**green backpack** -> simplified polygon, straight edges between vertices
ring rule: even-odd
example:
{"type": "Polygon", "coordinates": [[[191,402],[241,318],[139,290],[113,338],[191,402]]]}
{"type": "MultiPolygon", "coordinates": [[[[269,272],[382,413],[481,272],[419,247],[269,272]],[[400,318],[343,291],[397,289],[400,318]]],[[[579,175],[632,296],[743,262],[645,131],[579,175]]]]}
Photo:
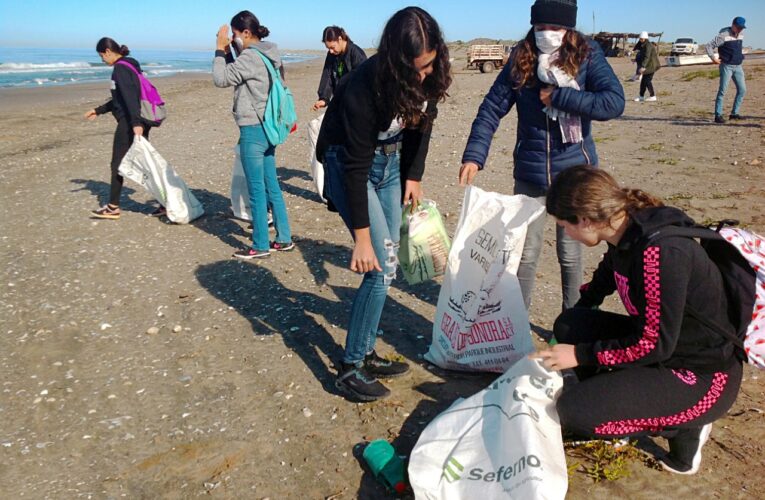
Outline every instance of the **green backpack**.
{"type": "Polygon", "coordinates": [[[269,73],[271,82],[262,125],[265,133],[270,144],[274,146],[284,143],[289,134],[297,129],[297,117],[294,103],[294,99],[290,90],[284,86],[269,58],[258,50],[252,47],[261,57],[269,73]]]}

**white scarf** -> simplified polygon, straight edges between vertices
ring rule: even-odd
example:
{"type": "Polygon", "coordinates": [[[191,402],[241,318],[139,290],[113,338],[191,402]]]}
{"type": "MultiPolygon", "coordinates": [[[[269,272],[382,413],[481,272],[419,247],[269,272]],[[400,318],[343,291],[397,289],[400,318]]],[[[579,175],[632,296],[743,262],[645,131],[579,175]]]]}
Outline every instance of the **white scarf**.
{"type": "MultiPolygon", "coordinates": [[[[559,56],[557,51],[550,54],[538,53],[538,62],[537,75],[541,82],[559,87],[566,87],[581,90],[575,79],[569,75],[558,66],[553,64],[559,56]]],[[[573,115],[549,106],[544,108],[543,110],[549,118],[559,122],[561,132],[564,143],[578,143],[583,141],[581,120],[578,115],[573,115]]]]}

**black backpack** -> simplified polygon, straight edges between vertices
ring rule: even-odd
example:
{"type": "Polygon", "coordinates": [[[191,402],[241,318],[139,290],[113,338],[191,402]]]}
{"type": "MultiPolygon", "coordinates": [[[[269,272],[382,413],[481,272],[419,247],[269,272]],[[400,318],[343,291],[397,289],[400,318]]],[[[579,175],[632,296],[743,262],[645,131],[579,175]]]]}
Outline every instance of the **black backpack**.
{"type": "Polygon", "coordinates": [[[699,225],[687,227],[675,226],[665,226],[648,236],[649,243],[668,237],[677,236],[698,239],[709,257],[719,268],[723,280],[728,306],[728,317],[736,332],[735,336],[731,334],[729,329],[709,318],[693,314],[697,320],[730,340],[736,346],[739,358],[762,369],[765,369],[765,295],[757,293],[764,288],[763,279],[765,272],[765,239],[751,232],[726,226],[735,226],[739,221],[727,219],[718,223],[715,229],[699,225]]]}

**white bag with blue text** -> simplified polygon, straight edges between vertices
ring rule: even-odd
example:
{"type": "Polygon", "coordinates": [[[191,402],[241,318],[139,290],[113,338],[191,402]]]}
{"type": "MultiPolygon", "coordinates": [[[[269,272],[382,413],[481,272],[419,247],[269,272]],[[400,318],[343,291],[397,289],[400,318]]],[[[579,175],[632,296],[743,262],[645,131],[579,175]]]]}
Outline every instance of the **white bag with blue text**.
{"type": "Polygon", "coordinates": [[[241,220],[248,221],[252,221],[248,187],[241,160],[240,149],[239,143],[234,148],[235,157],[230,190],[231,209],[235,217],[241,220]]]}
{"type": "Polygon", "coordinates": [[[537,361],[524,357],[484,390],[469,398],[459,400],[429,423],[420,436],[411,454],[408,469],[410,483],[418,500],[565,499],[568,484],[567,468],[559,420],[555,405],[563,384],[559,372],[548,371],[537,361]]]}
{"type": "Polygon", "coordinates": [[[543,213],[544,207],[532,198],[523,195],[511,196],[485,191],[470,185],[466,190],[459,222],[448,257],[447,268],[439,295],[430,348],[424,358],[441,368],[467,371],[485,371],[502,373],[517,360],[533,350],[529,321],[516,274],[520,261],[528,224],[543,213]]]}

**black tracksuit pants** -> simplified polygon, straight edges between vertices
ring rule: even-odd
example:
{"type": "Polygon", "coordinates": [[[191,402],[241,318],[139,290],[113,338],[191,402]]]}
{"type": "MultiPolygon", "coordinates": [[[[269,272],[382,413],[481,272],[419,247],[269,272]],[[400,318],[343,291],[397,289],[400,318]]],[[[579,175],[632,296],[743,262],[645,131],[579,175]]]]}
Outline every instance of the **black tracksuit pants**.
{"type": "MultiPolygon", "coordinates": [[[[111,182],[110,189],[109,204],[119,206],[121,192],[124,180],[118,171],[119,165],[132,144],[134,136],[133,130],[126,119],[122,118],[118,122],[114,135],[113,144],[113,149],[111,163],[111,182]]],[[[143,137],[148,139],[150,128],[144,125],[143,137]]]]}
{"type": "MultiPolygon", "coordinates": [[[[663,435],[669,438],[679,428],[697,428],[712,422],[723,416],[735,401],[740,387],[743,369],[740,361],[734,360],[731,367],[726,370],[708,373],[684,369],[672,369],[658,365],[625,367],[609,370],[585,366],[575,368],[580,382],[564,388],[557,405],[562,428],[582,436],[605,437],[617,437],[651,435],[663,435]]],[[[574,308],[566,311],[557,319],[554,328],[554,336],[559,343],[568,344],[587,343],[606,338],[617,338],[630,328],[634,319],[628,316],[602,311],[583,308],[574,308]]]]}

